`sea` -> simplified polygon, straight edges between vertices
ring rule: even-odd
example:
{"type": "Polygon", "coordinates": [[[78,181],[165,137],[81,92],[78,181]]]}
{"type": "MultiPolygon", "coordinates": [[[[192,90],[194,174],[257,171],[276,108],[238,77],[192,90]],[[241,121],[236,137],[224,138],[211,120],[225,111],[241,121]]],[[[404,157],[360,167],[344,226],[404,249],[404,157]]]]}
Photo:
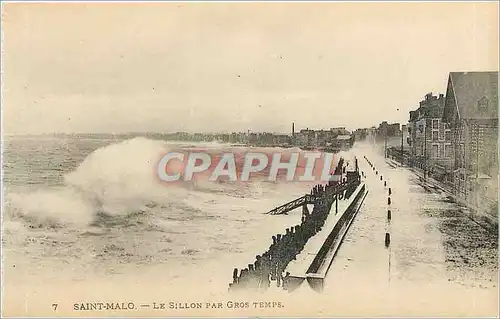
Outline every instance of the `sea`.
{"type": "MultiPolygon", "coordinates": [[[[237,183],[203,181],[171,184],[160,183],[154,173],[159,156],[171,150],[202,149],[214,153],[247,151],[244,147],[212,142],[201,143],[168,141],[141,136],[100,135],[81,134],[77,135],[5,136],[3,143],[3,239],[3,289],[11,294],[13,303],[23,300],[26,310],[44,306],[50,315],[49,299],[65,300],[69,309],[75,300],[138,300],[144,297],[144,302],[152,302],[151,295],[172,301],[219,300],[228,301],[227,290],[234,268],[243,269],[270,246],[272,235],[283,233],[286,228],[300,223],[300,209],[287,215],[274,216],[266,214],[271,209],[310,192],[315,182],[268,181],[265,174],[237,183]]],[[[456,280],[457,267],[450,269],[449,255],[443,247],[447,235],[438,229],[440,221],[413,217],[408,219],[405,227],[413,227],[425,234],[420,242],[409,241],[398,251],[396,246],[392,252],[393,274],[387,267],[387,252],[381,243],[386,230],[383,218],[372,216],[386,198],[382,195],[368,201],[354,223],[332,268],[334,273],[327,289],[330,293],[321,296],[308,291],[306,296],[313,296],[316,311],[323,309],[323,314],[335,315],[350,314],[357,308],[357,315],[389,315],[404,306],[413,311],[404,314],[426,314],[417,312],[461,302],[460,313],[483,314],[495,308],[497,273],[496,248],[488,246],[488,272],[473,272],[468,284],[463,280],[456,280]],[[472,310],[462,302],[471,295],[475,305],[472,310]],[[429,296],[429,291],[447,297],[443,302],[429,296]],[[337,299],[336,312],[331,309],[330,298],[337,299]],[[408,296],[403,303],[401,292],[406,292],[408,296]],[[367,307],[358,307],[363,301],[367,307]],[[372,309],[363,314],[362,309],[372,309]]],[[[317,313],[310,309],[297,306],[297,301],[308,297],[289,302],[287,315],[311,315],[317,313]]],[[[401,189],[415,190],[409,173],[397,172],[404,178],[401,189]]],[[[271,153],[293,151],[299,149],[260,148],[256,150],[271,153]]],[[[281,294],[254,300],[268,301],[284,299],[281,294]]],[[[420,203],[431,196],[424,192],[415,196],[420,203]]],[[[335,155],[352,158],[352,151],[335,155]]],[[[442,206],[445,197],[432,200],[442,206]]],[[[366,148],[361,154],[372,154],[366,148]]],[[[402,227],[401,238],[406,234],[402,227]]]]}

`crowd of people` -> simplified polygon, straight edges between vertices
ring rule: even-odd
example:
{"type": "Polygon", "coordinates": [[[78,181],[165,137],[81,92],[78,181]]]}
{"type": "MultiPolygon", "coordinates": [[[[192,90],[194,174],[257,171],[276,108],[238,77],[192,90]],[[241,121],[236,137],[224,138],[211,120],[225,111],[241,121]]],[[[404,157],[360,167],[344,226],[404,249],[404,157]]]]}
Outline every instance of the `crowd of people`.
{"type": "MultiPolygon", "coordinates": [[[[229,290],[232,291],[241,289],[264,290],[268,289],[271,285],[271,281],[276,281],[277,287],[281,287],[286,290],[288,286],[289,273],[283,274],[286,268],[291,261],[296,259],[297,255],[301,252],[309,239],[320,231],[324,225],[329,213],[333,201],[326,196],[330,193],[330,188],[336,188],[352,181],[347,180],[343,180],[343,183],[331,181],[326,185],[315,185],[310,193],[318,199],[315,203],[311,213],[308,212],[307,206],[304,207],[301,223],[295,226],[286,229],[286,233],[272,236],[272,243],[267,251],[262,254],[256,256],[254,263],[248,265],[248,267],[239,271],[236,267],[233,271],[233,281],[229,285],[229,290]]],[[[341,174],[344,168],[343,159],[341,158],[334,174],[341,174]]]]}

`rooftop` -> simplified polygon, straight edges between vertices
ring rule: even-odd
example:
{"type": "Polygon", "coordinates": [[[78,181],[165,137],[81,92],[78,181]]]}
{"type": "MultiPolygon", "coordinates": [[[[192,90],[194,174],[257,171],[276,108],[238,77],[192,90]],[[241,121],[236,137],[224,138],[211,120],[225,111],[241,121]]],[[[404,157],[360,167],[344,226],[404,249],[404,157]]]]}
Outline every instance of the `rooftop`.
{"type": "Polygon", "coordinates": [[[453,94],[460,118],[471,119],[483,119],[498,118],[498,72],[451,72],[449,76],[446,111],[444,116],[449,115],[453,106],[449,104],[448,94],[453,94]]]}

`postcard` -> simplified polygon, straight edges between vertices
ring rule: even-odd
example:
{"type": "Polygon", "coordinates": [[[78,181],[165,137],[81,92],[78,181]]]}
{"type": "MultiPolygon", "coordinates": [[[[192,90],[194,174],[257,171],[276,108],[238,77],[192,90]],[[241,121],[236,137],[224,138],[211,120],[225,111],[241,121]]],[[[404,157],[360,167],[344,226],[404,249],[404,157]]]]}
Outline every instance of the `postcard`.
{"type": "Polygon", "coordinates": [[[498,317],[498,2],[30,2],[2,1],[2,317],[308,317],[443,316],[498,317]]]}

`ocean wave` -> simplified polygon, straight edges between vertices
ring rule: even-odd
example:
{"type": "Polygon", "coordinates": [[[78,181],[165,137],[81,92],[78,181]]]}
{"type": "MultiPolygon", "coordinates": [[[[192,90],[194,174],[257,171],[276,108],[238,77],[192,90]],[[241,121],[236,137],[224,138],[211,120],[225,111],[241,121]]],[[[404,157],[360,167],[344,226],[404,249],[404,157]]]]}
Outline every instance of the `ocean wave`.
{"type": "Polygon", "coordinates": [[[4,205],[5,211],[5,217],[9,220],[22,220],[28,225],[35,228],[50,227],[59,227],[72,225],[87,224],[91,222],[93,218],[93,212],[92,207],[79,193],[67,188],[46,190],[42,189],[27,193],[13,193],[6,196],[4,205]]]}
{"type": "MultiPolygon", "coordinates": [[[[131,139],[99,148],[87,156],[76,169],[64,176],[64,185],[54,188],[47,187],[25,192],[12,192],[7,195],[5,206],[6,214],[11,220],[20,220],[34,228],[81,227],[90,225],[115,227],[129,225],[123,220],[132,218],[134,214],[139,214],[150,211],[159,211],[172,210],[175,205],[182,203],[193,208],[199,205],[195,201],[205,201],[206,197],[199,198],[194,195],[206,193],[208,197],[215,198],[233,196],[239,198],[245,197],[256,198],[263,195],[263,177],[260,176],[246,183],[236,182],[213,182],[202,179],[189,182],[172,183],[167,185],[159,181],[156,174],[157,165],[161,157],[167,152],[179,147],[160,140],[153,140],[141,137],[131,139]]],[[[189,207],[183,207],[183,213],[189,214],[193,213],[189,207]]],[[[209,147],[224,146],[213,142],[209,147]]],[[[211,148],[210,152],[217,152],[211,148]]]]}
{"type": "MultiPolygon", "coordinates": [[[[70,227],[85,229],[89,227],[134,227],[137,220],[148,218],[158,213],[162,219],[189,220],[194,218],[204,220],[212,218],[206,215],[219,202],[231,202],[233,206],[224,208],[228,211],[217,212],[217,216],[235,213],[233,208],[236,203],[241,203],[241,198],[251,200],[247,204],[256,205],[264,212],[274,207],[266,201],[267,197],[282,196],[288,201],[292,196],[277,190],[295,189],[297,185],[284,181],[286,172],[279,170],[277,181],[268,181],[269,166],[263,171],[252,175],[249,181],[236,181],[218,180],[214,182],[202,177],[189,182],[161,183],[157,177],[157,165],[161,157],[169,151],[186,151],[185,146],[139,137],[100,147],[91,153],[72,171],[62,176],[64,181],[63,186],[42,188],[25,192],[9,192],[4,209],[11,220],[17,219],[33,228],[47,228],[70,227]]],[[[205,144],[195,145],[198,149],[207,151],[215,158],[223,152],[235,150],[224,144],[211,143],[208,148],[205,144]]],[[[254,148],[251,152],[264,151],[270,156],[275,152],[282,152],[286,157],[290,155],[290,150],[283,151],[276,148],[254,148]]],[[[238,168],[242,166],[247,150],[238,149],[235,153],[238,168]]],[[[237,211],[246,212],[256,210],[242,207],[237,211]]]]}
{"type": "Polygon", "coordinates": [[[168,149],[166,142],[141,138],[135,138],[118,143],[106,146],[96,150],[85,158],[83,162],[73,171],[64,176],[64,186],[56,188],[43,188],[27,192],[16,192],[7,194],[5,205],[6,216],[11,219],[20,219],[34,227],[54,227],[88,225],[100,219],[99,214],[111,216],[127,216],[131,213],[146,210],[158,204],[168,203],[170,196],[182,197],[182,190],[174,187],[167,188],[159,183],[156,178],[155,169],[159,159],[168,149]]]}

